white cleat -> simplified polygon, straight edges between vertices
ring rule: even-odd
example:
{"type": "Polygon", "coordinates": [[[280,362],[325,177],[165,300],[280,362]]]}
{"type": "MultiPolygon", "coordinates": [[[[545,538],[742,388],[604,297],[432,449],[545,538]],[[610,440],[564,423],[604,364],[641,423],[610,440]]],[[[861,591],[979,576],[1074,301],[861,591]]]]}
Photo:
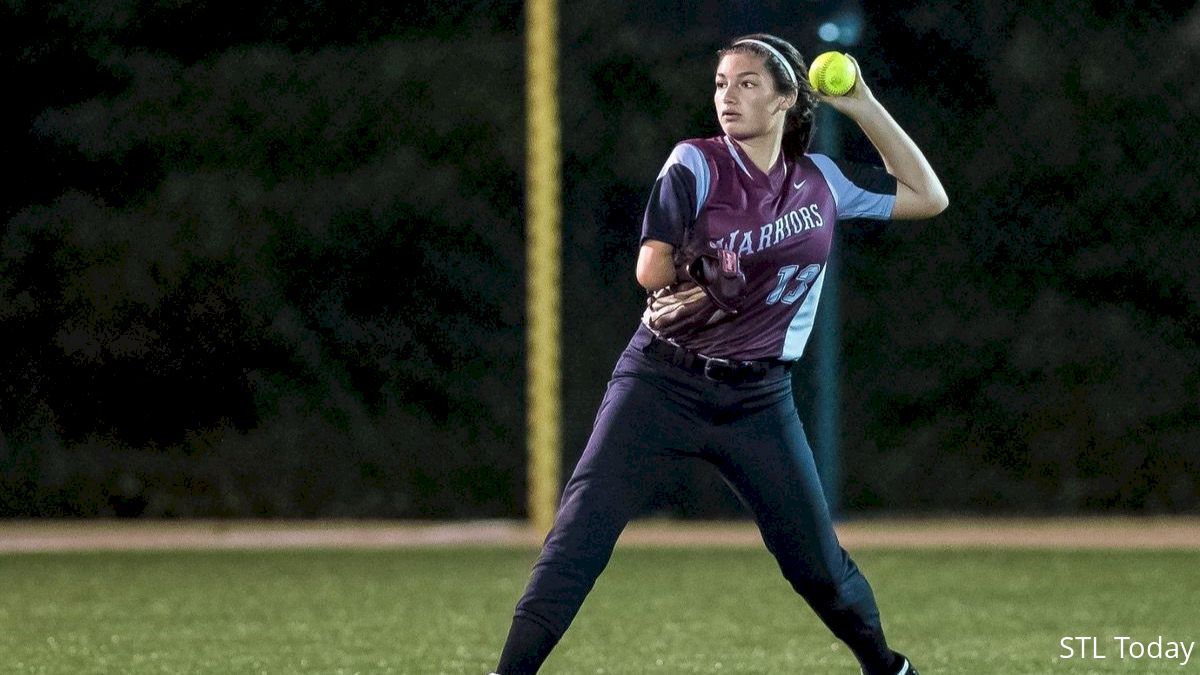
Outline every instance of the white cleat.
{"type": "MultiPolygon", "coordinates": [[[[895,675],[919,675],[915,668],[911,666],[907,658],[905,657],[902,665],[895,675]]],[[[860,669],[860,675],[865,675],[865,672],[860,669]]]]}

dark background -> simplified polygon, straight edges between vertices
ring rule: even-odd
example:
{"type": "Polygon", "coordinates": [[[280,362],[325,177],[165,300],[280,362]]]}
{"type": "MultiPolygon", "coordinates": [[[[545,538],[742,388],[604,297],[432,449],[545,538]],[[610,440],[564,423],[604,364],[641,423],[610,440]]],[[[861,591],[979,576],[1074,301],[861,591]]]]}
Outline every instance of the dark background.
{"type": "MultiPolygon", "coordinates": [[[[0,516],[514,517],[524,515],[524,21],[520,2],[261,2],[103,0],[54,4],[8,1],[0,9],[5,96],[0,141],[9,175],[3,191],[0,262],[0,516]]],[[[874,92],[924,149],[952,197],[946,214],[920,223],[850,223],[839,232],[843,513],[954,511],[978,513],[1195,512],[1200,505],[1200,245],[1196,148],[1200,132],[1200,11],[1184,2],[864,2],[864,32],[853,49],[874,92]]],[[[822,50],[813,23],[837,2],[641,2],[622,5],[569,1],[560,6],[564,205],[565,459],[568,469],[580,452],[611,366],[638,319],[642,298],[632,274],[642,207],[653,179],[676,140],[719,133],[709,99],[716,49],[736,33],[765,29],[791,39],[809,59],[822,50]]],[[[702,469],[681,474],[654,509],[691,517],[736,514],[737,505],[716,479],[702,469]]],[[[845,128],[847,158],[874,161],[857,130],[845,128]]],[[[801,399],[814,387],[808,364],[796,376],[801,399]]]]}

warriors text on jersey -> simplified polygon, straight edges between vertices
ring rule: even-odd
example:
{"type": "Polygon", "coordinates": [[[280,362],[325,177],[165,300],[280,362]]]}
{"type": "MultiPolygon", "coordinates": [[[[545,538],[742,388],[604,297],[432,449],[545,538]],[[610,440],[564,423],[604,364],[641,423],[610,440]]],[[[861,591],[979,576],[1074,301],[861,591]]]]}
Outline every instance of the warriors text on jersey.
{"type": "Polygon", "coordinates": [[[680,248],[686,236],[702,237],[712,246],[737,251],[748,282],[745,301],[740,312],[673,337],[674,342],[703,355],[743,360],[775,358],[789,360],[800,358],[812,329],[837,220],[851,218],[889,219],[895,201],[896,179],[879,168],[840,162],[820,154],[806,154],[796,158],[781,156],[767,174],[758,169],[736,142],[726,136],[685,141],[677,145],[660,173],[652,191],[643,222],[642,241],[658,240],[680,248]]]}

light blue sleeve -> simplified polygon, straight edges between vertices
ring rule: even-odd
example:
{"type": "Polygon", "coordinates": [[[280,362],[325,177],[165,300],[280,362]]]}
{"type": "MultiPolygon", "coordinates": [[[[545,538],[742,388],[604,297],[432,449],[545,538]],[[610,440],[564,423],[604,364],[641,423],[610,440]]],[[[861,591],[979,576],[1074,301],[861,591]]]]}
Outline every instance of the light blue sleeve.
{"type": "MultiPolygon", "coordinates": [[[[891,218],[895,202],[894,179],[891,179],[892,193],[878,192],[859,185],[849,179],[835,161],[827,156],[819,154],[808,155],[823,175],[833,194],[839,219],[862,218],[885,220],[891,218]]],[[[869,186],[878,189],[882,187],[869,186]]]]}

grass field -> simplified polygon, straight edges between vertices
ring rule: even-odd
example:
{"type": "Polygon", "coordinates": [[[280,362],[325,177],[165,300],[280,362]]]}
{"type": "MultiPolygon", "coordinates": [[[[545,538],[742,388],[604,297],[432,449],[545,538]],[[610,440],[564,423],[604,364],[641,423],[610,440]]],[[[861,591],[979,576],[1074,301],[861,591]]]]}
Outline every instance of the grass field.
{"type": "MultiPolygon", "coordinates": [[[[436,673],[485,675],[493,665],[535,552],[527,547],[439,547],[435,548],[23,553],[0,555],[0,673],[436,673]]],[[[893,644],[914,657],[924,674],[1200,673],[1200,652],[1184,667],[1177,660],[1121,659],[1114,637],[1200,641],[1200,555],[1193,551],[937,550],[868,549],[854,554],[875,588],[893,644]],[[1059,659],[1063,636],[1097,636],[1106,660],[1059,659]]],[[[769,554],[754,547],[648,548],[621,546],[544,673],[858,673],[850,654],[836,643],[780,577],[769,554]]]]}

